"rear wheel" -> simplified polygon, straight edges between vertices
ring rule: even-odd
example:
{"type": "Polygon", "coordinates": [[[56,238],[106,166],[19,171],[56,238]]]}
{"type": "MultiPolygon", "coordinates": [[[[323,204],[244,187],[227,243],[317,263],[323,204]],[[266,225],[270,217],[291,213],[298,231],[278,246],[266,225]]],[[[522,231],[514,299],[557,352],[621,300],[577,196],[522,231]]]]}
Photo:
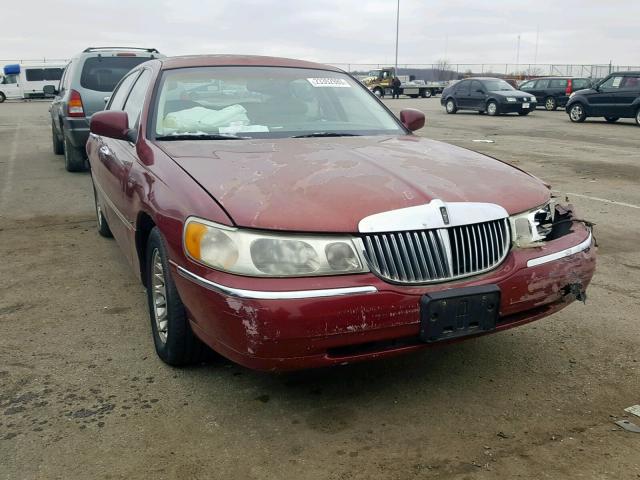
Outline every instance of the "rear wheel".
{"type": "Polygon", "coordinates": [[[382,98],[384,97],[384,92],[382,88],[378,87],[374,89],[373,92],[377,97],[382,98]]]}
{"type": "Polygon", "coordinates": [[[614,123],[618,121],[619,119],[619,117],[605,117],[606,122],[610,123],[614,123]]]}
{"type": "Polygon", "coordinates": [[[446,101],[445,105],[446,111],[449,114],[454,114],[458,111],[455,101],[451,98],[450,98],[446,101]]]}
{"type": "Polygon", "coordinates": [[[73,146],[66,135],[64,135],[64,149],[65,165],[65,169],[70,172],[79,172],[85,170],[85,159],[83,154],[81,150],[73,146]]]}
{"type": "Polygon", "coordinates": [[[422,91],[422,98],[431,98],[432,96],[432,91],[429,89],[422,91]]]}
{"type": "Polygon", "coordinates": [[[569,112],[569,116],[571,121],[575,123],[579,123],[584,122],[587,116],[585,109],[581,103],[576,103],[570,107],[569,112]]]}
{"type": "Polygon", "coordinates": [[[498,110],[498,106],[496,102],[495,101],[491,101],[487,103],[486,111],[489,116],[495,116],[499,113],[498,110]]]}
{"type": "Polygon", "coordinates": [[[6,99],[6,97],[4,93],[2,92],[0,92],[0,103],[3,103],[6,99]]]}
{"type": "Polygon", "coordinates": [[[146,256],[146,270],[147,294],[153,338],[157,354],[165,363],[175,366],[191,364],[202,360],[206,351],[206,347],[193,333],[189,324],[185,308],[179,296],[170,272],[167,250],[164,239],[158,228],[154,227],[151,232],[147,243],[146,256]]]}
{"type": "Polygon", "coordinates": [[[635,117],[637,125],[640,126],[640,108],[639,108],[636,113],[636,117],[635,117]]]}
{"type": "Polygon", "coordinates": [[[547,97],[545,100],[545,109],[548,111],[555,111],[558,107],[556,99],[553,97],[547,97]]]}
{"type": "Polygon", "coordinates": [[[53,121],[51,125],[52,135],[52,149],[55,155],[62,155],[64,152],[64,146],[63,141],[61,141],[56,133],[54,124],[53,121]]]}

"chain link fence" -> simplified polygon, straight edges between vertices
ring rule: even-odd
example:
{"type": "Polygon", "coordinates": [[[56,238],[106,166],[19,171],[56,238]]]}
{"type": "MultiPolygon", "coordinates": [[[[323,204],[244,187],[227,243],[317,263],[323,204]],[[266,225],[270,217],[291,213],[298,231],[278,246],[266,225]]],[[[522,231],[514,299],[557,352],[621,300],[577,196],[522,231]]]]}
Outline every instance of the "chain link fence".
{"type": "MultiPolygon", "coordinates": [[[[471,76],[492,76],[524,79],[533,77],[546,76],[568,76],[598,79],[606,77],[609,73],[619,71],[640,71],[640,66],[603,64],[472,64],[398,64],[398,75],[412,75],[416,78],[428,81],[438,81],[458,79],[471,76]]],[[[366,64],[330,63],[357,76],[363,76],[372,70],[392,66],[388,64],[366,64]]]]}

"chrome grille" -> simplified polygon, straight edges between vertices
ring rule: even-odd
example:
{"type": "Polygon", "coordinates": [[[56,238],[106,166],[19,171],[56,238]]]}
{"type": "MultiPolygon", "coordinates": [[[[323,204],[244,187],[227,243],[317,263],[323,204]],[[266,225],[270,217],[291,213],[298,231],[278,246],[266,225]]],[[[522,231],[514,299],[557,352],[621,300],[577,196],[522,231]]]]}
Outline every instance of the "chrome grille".
{"type": "Polygon", "coordinates": [[[486,222],[438,229],[366,234],[362,236],[366,258],[371,269],[383,278],[400,283],[424,283],[448,281],[481,273],[496,267],[504,260],[509,250],[510,242],[510,234],[508,218],[486,222]]]}

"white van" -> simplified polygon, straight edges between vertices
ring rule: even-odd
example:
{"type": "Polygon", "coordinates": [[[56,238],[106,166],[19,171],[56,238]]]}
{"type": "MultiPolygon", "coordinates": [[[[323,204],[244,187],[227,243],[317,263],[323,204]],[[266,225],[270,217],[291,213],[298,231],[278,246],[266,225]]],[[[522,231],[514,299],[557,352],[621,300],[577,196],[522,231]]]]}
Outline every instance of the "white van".
{"type": "Polygon", "coordinates": [[[28,65],[16,64],[5,65],[0,76],[0,104],[6,99],[44,98],[43,86],[47,85],[53,85],[57,88],[65,67],[63,64],[42,63],[44,64],[32,64],[28,65]]]}

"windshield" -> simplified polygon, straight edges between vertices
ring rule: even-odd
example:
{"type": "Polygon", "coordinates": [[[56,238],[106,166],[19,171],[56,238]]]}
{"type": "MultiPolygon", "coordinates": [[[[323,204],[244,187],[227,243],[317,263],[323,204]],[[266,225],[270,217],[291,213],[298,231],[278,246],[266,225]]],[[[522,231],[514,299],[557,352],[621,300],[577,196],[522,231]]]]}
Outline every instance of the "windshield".
{"type": "Polygon", "coordinates": [[[381,70],[371,70],[373,71],[369,71],[367,75],[369,77],[379,77],[381,73],[381,70]]]}
{"type": "Polygon", "coordinates": [[[503,80],[483,80],[482,82],[485,87],[488,91],[510,91],[515,90],[510,84],[503,80]]]}
{"type": "Polygon", "coordinates": [[[386,134],[401,135],[405,133],[395,118],[361,85],[343,73],[322,70],[276,67],[204,67],[200,68],[185,68],[165,71],[161,80],[154,113],[155,133],[159,137],[190,135],[204,139],[212,139],[211,135],[236,135],[245,138],[275,138],[307,136],[376,135],[386,134]]]}

